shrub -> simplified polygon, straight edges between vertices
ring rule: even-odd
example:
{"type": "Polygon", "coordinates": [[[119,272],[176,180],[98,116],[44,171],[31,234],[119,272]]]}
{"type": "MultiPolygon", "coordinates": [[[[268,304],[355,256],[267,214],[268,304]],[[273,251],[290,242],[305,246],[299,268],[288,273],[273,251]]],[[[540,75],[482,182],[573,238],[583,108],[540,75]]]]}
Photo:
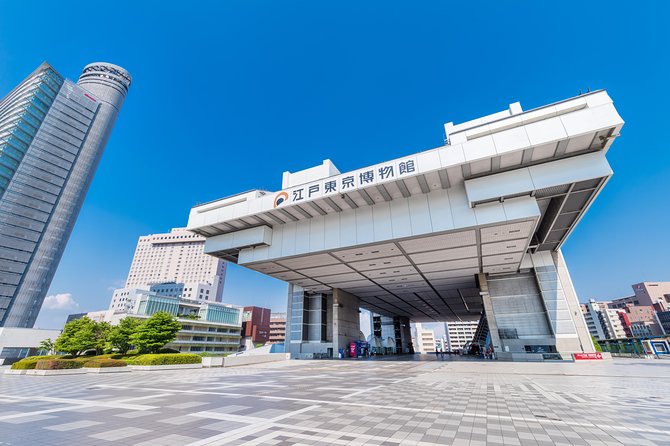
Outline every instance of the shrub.
{"type": "Polygon", "coordinates": [[[82,368],[85,362],[76,360],[58,359],[43,359],[38,361],[35,367],[36,370],[56,370],[75,369],[82,368]]]}
{"type": "Polygon", "coordinates": [[[180,353],[180,351],[170,348],[164,348],[166,347],[159,349],[158,353],[161,354],[173,354],[180,353]]]}
{"type": "Polygon", "coordinates": [[[108,353],[110,354],[99,355],[94,358],[95,359],[116,359],[114,360],[124,359],[124,355],[119,353],[108,353]]]}
{"type": "Polygon", "coordinates": [[[202,362],[202,357],[196,354],[180,353],[178,354],[150,354],[140,355],[133,358],[127,358],[126,361],[129,365],[161,365],[184,364],[198,364],[202,362]]]}
{"type": "Polygon", "coordinates": [[[124,367],[128,364],[123,360],[107,358],[95,358],[91,359],[84,363],[84,367],[91,368],[97,368],[118,367],[124,367]]]}
{"type": "Polygon", "coordinates": [[[16,370],[30,370],[35,369],[37,362],[41,360],[48,359],[57,358],[57,355],[49,355],[45,356],[35,356],[27,357],[16,362],[12,364],[11,369],[16,370]]]}

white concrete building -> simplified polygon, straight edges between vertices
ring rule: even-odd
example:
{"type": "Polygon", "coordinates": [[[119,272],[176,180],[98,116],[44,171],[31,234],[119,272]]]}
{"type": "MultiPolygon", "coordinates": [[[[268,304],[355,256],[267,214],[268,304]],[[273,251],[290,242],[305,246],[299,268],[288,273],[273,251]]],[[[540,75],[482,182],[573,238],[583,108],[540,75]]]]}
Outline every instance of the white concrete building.
{"type": "Polygon", "coordinates": [[[201,300],[192,300],[171,296],[160,295],[148,290],[135,289],[124,291],[117,297],[121,300],[117,309],[112,306],[107,310],[90,312],[85,315],[96,322],[107,322],[116,326],[121,320],[127,317],[145,319],[159,311],[163,311],[175,316],[182,327],[174,341],[165,346],[183,352],[198,352],[231,353],[238,352],[241,338],[242,316],[242,308],[237,306],[218,302],[208,302],[201,300]]]}
{"type": "Polygon", "coordinates": [[[518,102],[502,111],[457,125],[446,123],[446,145],[340,174],[331,161],[296,173],[285,172],[279,191],[254,190],[199,205],[190,210],[188,229],[207,238],[204,252],[288,282],[287,350],[295,358],[312,357],[316,354],[334,355],[360,335],[359,307],[393,319],[397,352],[408,352],[410,339],[404,329],[411,322],[437,322],[475,319],[485,314],[494,353],[500,358],[543,358],[542,354],[557,353],[569,358],[572,353],[594,351],[561,248],[613,173],[606,156],[624,124],[606,91],[596,91],[524,112],[518,102]]]}
{"type": "Polygon", "coordinates": [[[620,310],[609,308],[611,301],[599,302],[592,299],[588,303],[580,304],[585,321],[590,334],[599,340],[610,339],[619,339],[626,338],[626,333],[623,324],[619,315],[620,310]]]}
{"type": "Polygon", "coordinates": [[[50,339],[54,341],[60,334],[62,330],[46,329],[18,328],[0,327],[0,365],[12,364],[14,362],[25,357],[37,354],[39,345],[43,340],[50,339]]]}
{"type": "Polygon", "coordinates": [[[467,343],[472,341],[477,329],[479,322],[478,320],[462,320],[460,321],[452,321],[445,323],[446,351],[451,351],[451,352],[462,349],[465,345],[467,343]]]}
{"type": "Polygon", "coordinates": [[[124,289],[118,293],[129,292],[133,289],[143,289],[147,290],[153,285],[168,283],[182,284],[181,296],[174,296],[186,298],[221,302],[226,270],[226,263],[222,260],[204,253],[205,238],[182,228],[175,228],[169,233],[140,236],[124,289]]]}
{"type": "Polygon", "coordinates": [[[428,353],[426,354],[434,353],[436,348],[436,342],[434,330],[430,329],[423,328],[422,323],[415,323],[415,329],[414,348],[416,353],[428,353]]]}

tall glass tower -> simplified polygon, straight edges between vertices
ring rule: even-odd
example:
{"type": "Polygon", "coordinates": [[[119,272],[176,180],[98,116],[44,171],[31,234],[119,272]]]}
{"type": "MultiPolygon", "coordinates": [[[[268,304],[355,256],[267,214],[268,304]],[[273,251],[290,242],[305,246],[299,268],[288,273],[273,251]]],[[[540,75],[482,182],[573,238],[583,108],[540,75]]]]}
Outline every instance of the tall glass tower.
{"type": "Polygon", "coordinates": [[[65,79],[45,62],[4,98],[0,103],[0,327],[32,327],[38,314],[78,215],[131,82],[130,74],[121,67],[107,63],[93,63],[85,67],[77,83],[65,79]]]}

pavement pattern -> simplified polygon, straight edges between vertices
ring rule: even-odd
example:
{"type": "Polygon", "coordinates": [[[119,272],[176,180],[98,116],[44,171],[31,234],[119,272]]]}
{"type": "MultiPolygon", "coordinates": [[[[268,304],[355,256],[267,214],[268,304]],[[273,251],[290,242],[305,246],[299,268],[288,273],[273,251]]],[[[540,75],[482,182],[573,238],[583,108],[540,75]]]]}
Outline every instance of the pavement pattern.
{"type": "Polygon", "coordinates": [[[97,375],[37,376],[0,375],[0,445],[134,445],[139,446],[294,445],[670,445],[670,360],[645,360],[625,359],[571,363],[508,363],[493,361],[461,361],[439,360],[423,355],[424,361],[333,360],[293,361],[236,368],[139,372],[97,375]]]}

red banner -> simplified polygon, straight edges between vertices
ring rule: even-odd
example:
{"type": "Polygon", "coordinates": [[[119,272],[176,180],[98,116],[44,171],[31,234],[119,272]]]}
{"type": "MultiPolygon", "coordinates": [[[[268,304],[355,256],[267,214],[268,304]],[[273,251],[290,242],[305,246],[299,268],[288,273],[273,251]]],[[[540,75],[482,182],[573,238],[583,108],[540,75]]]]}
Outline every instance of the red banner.
{"type": "Polygon", "coordinates": [[[602,355],[599,351],[594,353],[574,353],[573,356],[575,360],[603,360],[602,355]]]}

